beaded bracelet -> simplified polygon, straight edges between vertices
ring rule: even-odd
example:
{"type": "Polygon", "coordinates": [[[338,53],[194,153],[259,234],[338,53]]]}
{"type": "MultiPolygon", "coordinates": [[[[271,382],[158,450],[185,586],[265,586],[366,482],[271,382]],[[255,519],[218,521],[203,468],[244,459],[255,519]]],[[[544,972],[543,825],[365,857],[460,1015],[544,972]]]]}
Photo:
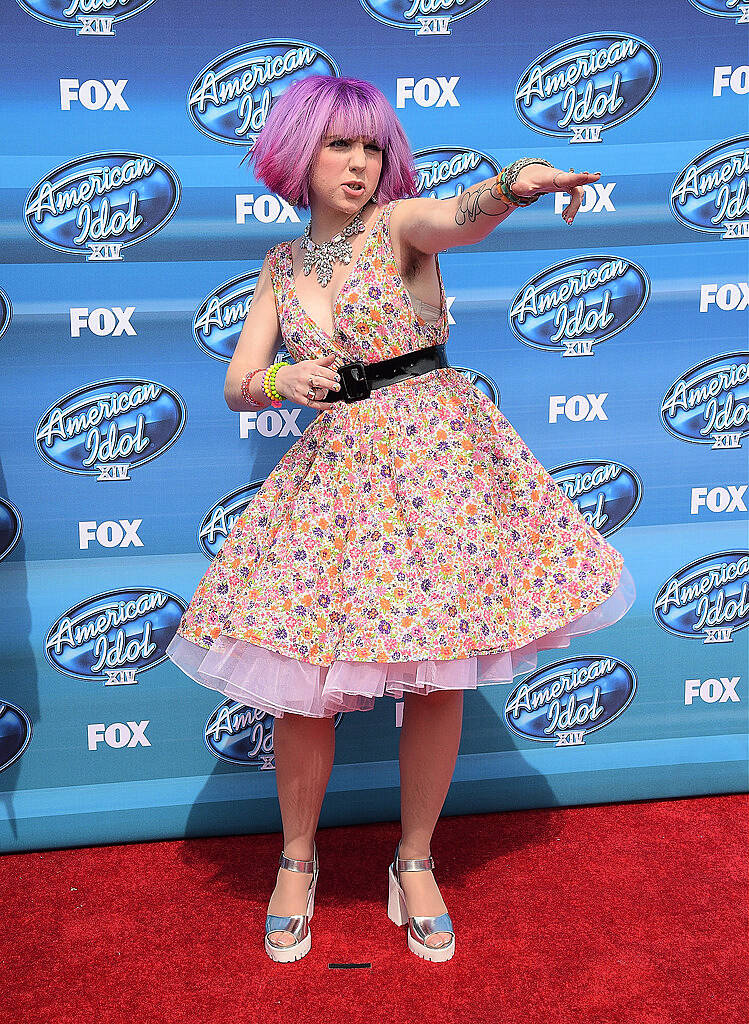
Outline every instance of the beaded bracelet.
{"type": "Polygon", "coordinates": [[[519,207],[523,207],[535,202],[540,198],[540,194],[535,197],[522,197],[516,196],[509,185],[507,184],[506,175],[508,168],[506,167],[497,175],[495,180],[505,200],[510,204],[519,207]]]}
{"type": "Polygon", "coordinates": [[[250,411],[256,411],[267,407],[267,403],[259,402],[251,396],[249,389],[250,382],[255,374],[266,370],[265,366],[249,371],[243,379],[241,383],[241,394],[243,399],[250,407],[250,411]]]}
{"type": "Polygon", "coordinates": [[[273,364],[266,372],[263,379],[263,389],[270,399],[270,405],[273,407],[281,407],[283,396],[278,392],[275,386],[275,380],[278,370],[283,366],[290,365],[289,363],[281,361],[273,364]]]}
{"type": "Polygon", "coordinates": [[[540,196],[548,193],[541,192],[532,197],[521,197],[516,195],[512,189],[518,175],[523,168],[531,164],[538,164],[548,167],[553,167],[551,163],[543,158],[533,157],[525,157],[516,160],[502,170],[501,174],[497,176],[497,183],[503,195],[509,203],[515,206],[527,206],[541,198],[540,196]]]}

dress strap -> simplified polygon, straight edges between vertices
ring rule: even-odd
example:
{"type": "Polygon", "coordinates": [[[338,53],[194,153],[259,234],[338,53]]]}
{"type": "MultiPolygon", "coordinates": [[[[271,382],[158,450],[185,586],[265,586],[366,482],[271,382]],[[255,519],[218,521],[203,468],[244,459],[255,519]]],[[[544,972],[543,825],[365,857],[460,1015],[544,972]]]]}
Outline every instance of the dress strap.
{"type": "Polygon", "coordinates": [[[404,201],[403,197],[398,199],[392,200],[383,208],[382,223],[382,227],[386,227],[389,232],[390,220],[393,209],[402,202],[404,201]]]}
{"type": "Polygon", "coordinates": [[[287,304],[288,282],[284,280],[284,263],[282,259],[284,247],[291,243],[280,242],[266,252],[266,257],[277,310],[280,318],[281,309],[287,304]]]}
{"type": "Polygon", "coordinates": [[[277,258],[277,246],[273,245],[266,253],[266,259],[268,270],[273,287],[274,293],[276,292],[276,280],[278,259],[277,258]]]}

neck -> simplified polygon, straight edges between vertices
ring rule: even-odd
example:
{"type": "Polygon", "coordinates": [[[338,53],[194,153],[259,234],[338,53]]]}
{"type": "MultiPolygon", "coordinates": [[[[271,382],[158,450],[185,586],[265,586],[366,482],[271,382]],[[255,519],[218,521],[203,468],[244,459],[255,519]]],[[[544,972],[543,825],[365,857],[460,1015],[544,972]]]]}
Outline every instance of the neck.
{"type": "MultiPolygon", "coordinates": [[[[356,212],[345,214],[330,207],[318,204],[313,201],[310,206],[311,215],[310,220],[310,238],[319,244],[328,241],[353,221],[356,216],[356,212]]],[[[366,224],[366,211],[372,204],[367,201],[357,212],[362,215],[362,219],[366,224]]]]}

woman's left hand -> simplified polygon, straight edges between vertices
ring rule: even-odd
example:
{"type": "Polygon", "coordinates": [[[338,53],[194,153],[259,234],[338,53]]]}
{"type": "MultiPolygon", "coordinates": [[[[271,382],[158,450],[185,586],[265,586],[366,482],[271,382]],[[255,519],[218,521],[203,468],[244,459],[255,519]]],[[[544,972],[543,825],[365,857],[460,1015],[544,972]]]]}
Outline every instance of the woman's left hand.
{"type": "Polygon", "coordinates": [[[572,169],[565,171],[540,164],[529,164],[521,169],[512,189],[519,197],[528,197],[555,192],[566,192],[570,194],[571,200],[562,215],[566,223],[571,223],[583,201],[583,185],[595,182],[601,177],[600,173],[576,172],[572,169]]]}

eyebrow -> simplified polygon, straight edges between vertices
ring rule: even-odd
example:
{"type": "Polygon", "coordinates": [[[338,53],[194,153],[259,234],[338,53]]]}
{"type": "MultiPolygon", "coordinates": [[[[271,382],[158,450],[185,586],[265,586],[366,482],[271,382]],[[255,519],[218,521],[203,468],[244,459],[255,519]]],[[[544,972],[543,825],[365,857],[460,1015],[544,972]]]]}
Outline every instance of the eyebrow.
{"type": "MultiPolygon", "coordinates": [[[[329,134],[323,137],[325,142],[338,140],[350,142],[353,137],[335,134],[329,134]]],[[[376,139],[370,136],[363,136],[367,144],[379,145],[376,139]]]]}

